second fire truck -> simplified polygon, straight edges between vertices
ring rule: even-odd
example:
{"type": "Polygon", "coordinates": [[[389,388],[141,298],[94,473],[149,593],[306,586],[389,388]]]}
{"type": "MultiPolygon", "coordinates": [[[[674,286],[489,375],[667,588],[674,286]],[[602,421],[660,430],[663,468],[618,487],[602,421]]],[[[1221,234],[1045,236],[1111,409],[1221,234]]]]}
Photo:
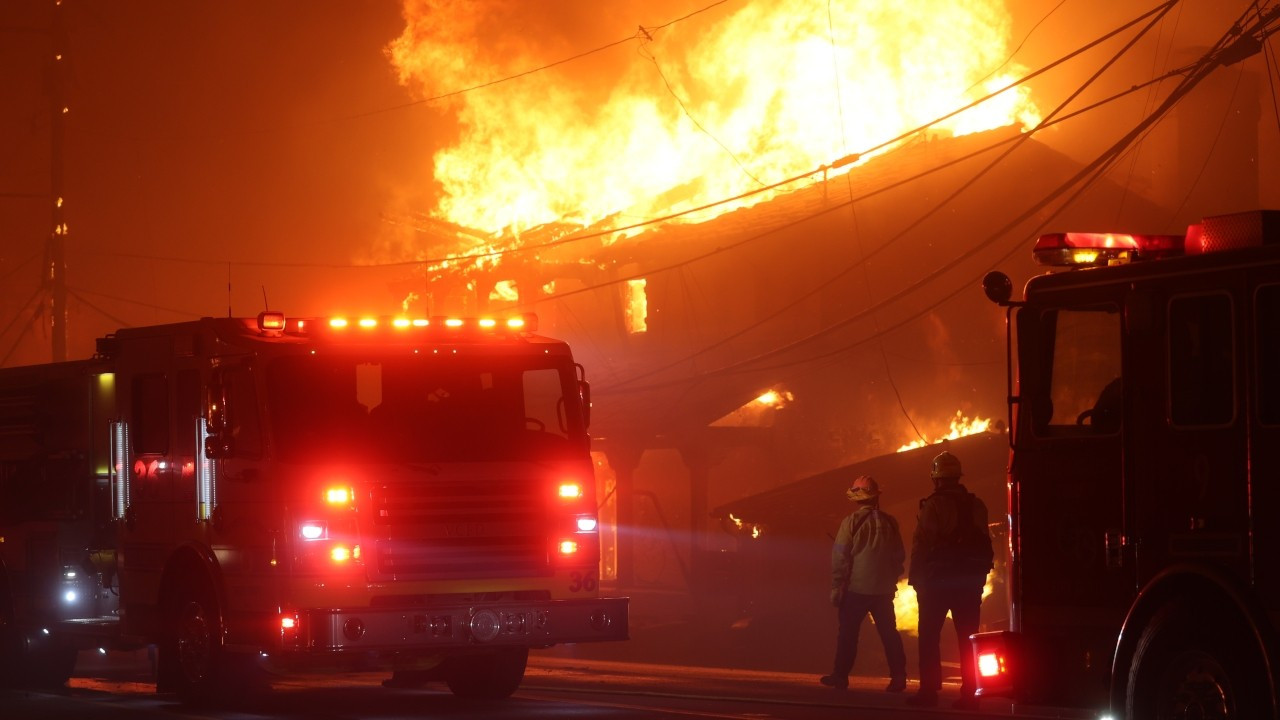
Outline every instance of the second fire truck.
{"type": "Polygon", "coordinates": [[[623,640],[627,637],[627,599],[600,597],[597,506],[588,439],[589,388],[566,343],[536,335],[533,315],[502,319],[401,318],[297,319],[269,312],[252,319],[220,318],[121,331],[101,339],[93,359],[0,370],[0,663],[5,679],[48,685],[66,681],[80,648],[158,646],[158,688],[203,701],[265,670],[385,668],[402,678],[444,680],[456,695],[506,697],[522,682],[528,650],[563,643],[623,640]]]}

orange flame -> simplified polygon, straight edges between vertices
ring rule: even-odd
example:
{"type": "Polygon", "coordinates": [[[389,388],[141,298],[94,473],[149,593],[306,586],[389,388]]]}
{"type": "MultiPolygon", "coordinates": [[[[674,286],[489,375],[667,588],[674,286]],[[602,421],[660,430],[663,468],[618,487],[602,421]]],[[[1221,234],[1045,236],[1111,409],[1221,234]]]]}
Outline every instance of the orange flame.
{"type": "MultiPolygon", "coordinates": [[[[570,30],[621,12],[599,12],[595,18],[548,12],[546,4],[404,0],[405,31],[386,50],[402,81],[423,97],[446,97],[457,123],[457,141],[434,155],[434,178],[444,192],[433,216],[484,233],[517,237],[523,230],[554,221],[591,225],[610,218],[609,227],[695,208],[814,171],[854,153],[860,153],[966,105],[1021,73],[1021,68],[1005,65],[1011,23],[1003,0],[936,0],[896,3],[873,0],[833,0],[829,3],[784,0],[717,7],[666,25],[631,30],[634,20],[569,38],[570,30]],[[562,62],[595,47],[586,58],[562,62]]],[[[932,127],[932,133],[962,134],[1036,120],[1036,111],[1024,88],[1017,88],[932,127]]],[[[708,210],[699,220],[771,197],[764,193],[708,210]]]]}
{"type": "Polygon", "coordinates": [[[962,437],[986,432],[991,428],[992,420],[978,417],[971,419],[963,415],[962,411],[957,411],[955,415],[950,421],[950,429],[949,433],[931,440],[926,439],[916,440],[898,447],[897,452],[901,452],[948,440],[952,440],[962,437]]]}

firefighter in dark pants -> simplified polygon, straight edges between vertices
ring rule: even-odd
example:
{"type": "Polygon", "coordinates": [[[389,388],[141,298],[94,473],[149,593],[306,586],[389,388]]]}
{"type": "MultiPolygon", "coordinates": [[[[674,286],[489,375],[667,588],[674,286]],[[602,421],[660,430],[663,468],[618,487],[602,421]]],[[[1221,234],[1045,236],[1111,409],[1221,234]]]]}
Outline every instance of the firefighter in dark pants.
{"type": "Polygon", "coordinates": [[[878,508],[880,491],[877,482],[870,476],[857,477],[846,492],[848,499],[857,504],[857,509],[843,520],[832,551],[832,602],[838,609],[839,630],[832,674],[819,678],[823,685],[844,690],[855,661],[861,625],[869,613],[884,647],[890,673],[889,692],[900,692],[906,688],[906,659],[902,641],[897,629],[893,602],[898,579],[903,575],[905,552],[897,520],[878,508]]]}
{"type": "Polygon", "coordinates": [[[934,458],[931,474],[936,492],[921,501],[912,543],[909,581],[916,591],[918,603],[920,690],[906,701],[912,706],[936,706],[942,683],[940,642],[944,620],[950,611],[956,632],[962,683],[960,697],[952,706],[958,709],[977,709],[975,670],[969,637],[979,629],[982,594],[993,556],[988,526],[988,512],[984,503],[958,482],[962,475],[960,461],[951,452],[943,452],[934,458]]]}

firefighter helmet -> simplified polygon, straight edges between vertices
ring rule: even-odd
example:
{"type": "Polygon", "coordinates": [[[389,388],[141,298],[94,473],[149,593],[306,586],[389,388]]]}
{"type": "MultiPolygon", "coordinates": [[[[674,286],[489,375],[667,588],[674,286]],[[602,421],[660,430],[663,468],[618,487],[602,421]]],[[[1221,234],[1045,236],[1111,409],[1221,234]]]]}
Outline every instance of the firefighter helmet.
{"type": "Polygon", "coordinates": [[[872,500],[880,495],[880,491],[877,482],[872,476],[864,475],[855,479],[846,493],[849,500],[855,502],[867,501],[872,500]]]}
{"type": "Polygon", "coordinates": [[[944,451],[936,456],[933,460],[931,474],[932,479],[958,478],[962,476],[961,464],[958,458],[950,452],[944,451]]]}

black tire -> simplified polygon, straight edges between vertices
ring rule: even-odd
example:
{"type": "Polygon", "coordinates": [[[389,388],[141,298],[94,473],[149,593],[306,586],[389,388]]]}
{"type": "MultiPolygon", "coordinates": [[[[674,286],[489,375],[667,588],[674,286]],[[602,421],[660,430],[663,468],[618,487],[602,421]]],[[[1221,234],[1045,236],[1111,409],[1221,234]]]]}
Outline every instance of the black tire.
{"type": "Polygon", "coordinates": [[[1207,605],[1214,610],[1196,612],[1188,602],[1178,602],[1161,609],[1140,637],[1129,672],[1125,702],[1126,717],[1137,720],[1226,720],[1275,716],[1270,704],[1269,684],[1256,642],[1241,620],[1215,617],[1224,605],[1207,605]]]}
{"type": "Polygon", "coordinates": [[[210,582],[203,576],[191,575],[179,580],[165,610],[165,624],[164,637],[160,650],[161,674],[172,680],[172,687],[184,702],[198,705],[209,704],[217,697],[224,668],[224,658],[222,624],[219,607],[210,582]]]}
{"type": "Polygon", "coordinates": [[[472,699],[503,699],[512,695],[520,687],[526,667],[528,652],[527,648],[504,648],[483,653],[458,656],[450,659],[444,671],[446,684],[455,696],[472,699]]]}

